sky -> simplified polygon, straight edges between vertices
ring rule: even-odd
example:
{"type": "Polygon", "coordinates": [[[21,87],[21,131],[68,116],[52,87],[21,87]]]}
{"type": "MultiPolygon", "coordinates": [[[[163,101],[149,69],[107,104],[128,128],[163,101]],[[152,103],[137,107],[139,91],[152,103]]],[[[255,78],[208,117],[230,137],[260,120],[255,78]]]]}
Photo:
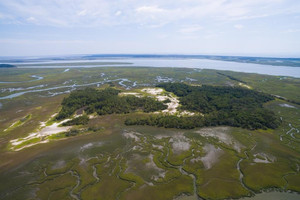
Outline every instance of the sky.
{"type": "Polygon", "coordinates": [[[300,57],[300,0],[0,0],[0,56],[31,56],[54,55],[91,54],[194,54],[217,55],[263,56],[286,57],[300,57]]]}

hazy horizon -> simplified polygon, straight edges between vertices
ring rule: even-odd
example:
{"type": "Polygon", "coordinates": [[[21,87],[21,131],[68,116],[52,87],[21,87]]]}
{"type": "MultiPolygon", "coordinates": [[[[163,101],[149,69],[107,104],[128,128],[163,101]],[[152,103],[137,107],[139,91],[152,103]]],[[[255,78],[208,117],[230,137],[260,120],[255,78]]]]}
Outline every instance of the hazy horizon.
{"type": "Polygon", "coordinates": [[[66,58],[66,60],[73,58],[76,58],[81,59],[82,56],[105,56],[108,58],[112,58],[120,56],[125,58],[128,57],[128,58],[134,56],[161,56],[166,59],[179,56],[179,57],[183,57],[186,56],[190,58],[188,59],[213,59],[211,58],[198,58],[200,57],[231,57],[236,58],[240,57],[251,58],[268,58],[273,59],[271,58],[286,59],[300,59],[300,55],[298,56],[276,56],[268,55],[270,56],[264,55],[246,55],[224,54],[187,54],[173,53],[175,54],[169,53],[96,53],[86,54],[82,53],[80,54],[64,54],[42,55],[24,55],[26,56],[20,55],[22,56],[14,55],[4,56],[0,55],[0,59],[26,59],[49,59],[62,58],[66,58]]]}

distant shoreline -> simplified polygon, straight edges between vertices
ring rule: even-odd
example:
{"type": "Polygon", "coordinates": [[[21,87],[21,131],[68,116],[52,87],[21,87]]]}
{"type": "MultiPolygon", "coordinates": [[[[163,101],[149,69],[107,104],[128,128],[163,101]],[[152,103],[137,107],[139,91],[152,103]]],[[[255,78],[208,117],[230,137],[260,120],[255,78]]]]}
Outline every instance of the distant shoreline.
{"type": "Polygon", "coordinates": [[[94,60],[111,59],[115,60],[132,59],[205,59],[212,60],[233,62],[242,63],[248,63],[268,65],[281,66],[300,67],[300,58],[288,58],[266,57],[261,57],[239,56],[226,56],[204,55],[198,55],[164,54],[88,54],[86,55],[80,55],[58,56],[52,56],[28,57],[0,57],[0,62],[5,63],[17,63],[22,64],[38,62],[45,62],[54,61],[59,62],[64,61],[87,60],[94,60]]]}
{"type": "Polygon", "coordinates": [[[17,66],[9,64],[0,64],[0,68],[16,68],[17,66]]]}
{"type": "Polygon", "coordinates": [[[277,66],[254,63],[239,62],[216,60],[207,59],[179,58],[122,58],[118,57],[114,58],[101,58],[97,58],[89,60],[82,58],[84,59],[54,60],[28,60],[22,63],[10,63],[15,65],[19,68],[84,68],[107,67],[158,67],[183,68],[206,69],[210,69],[226,71],[232,71],[248,73],[253,73],[269,75],[300,78],[300,67],[282,66],[277,66]]]}

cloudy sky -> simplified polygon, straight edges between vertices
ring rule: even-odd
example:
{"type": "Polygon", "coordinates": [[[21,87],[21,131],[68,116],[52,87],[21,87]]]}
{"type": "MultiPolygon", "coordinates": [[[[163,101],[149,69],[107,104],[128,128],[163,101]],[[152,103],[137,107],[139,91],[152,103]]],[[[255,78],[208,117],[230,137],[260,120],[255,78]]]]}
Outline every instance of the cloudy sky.
{"type": "Polygon", "coordinates": [[[300,0],[0,0],[0,56],[24,56],[86,54],[95,53],[130,53],[195,54],[234,55],[300,57],[300,0]]]}

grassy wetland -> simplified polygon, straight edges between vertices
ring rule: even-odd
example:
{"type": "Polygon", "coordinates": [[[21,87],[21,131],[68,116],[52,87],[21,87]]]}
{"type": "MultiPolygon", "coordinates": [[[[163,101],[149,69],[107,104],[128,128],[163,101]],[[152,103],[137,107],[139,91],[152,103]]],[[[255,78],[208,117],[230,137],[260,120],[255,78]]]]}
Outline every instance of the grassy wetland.
{"type": "Polygon", "coordinates": [[[244,197],[252,197],[262,192],[280,191],[282,195],[291,192],[300,193],[300,79],[295,78],[212,70],[185,68],[109,67],[77,68],[32,69],[28,68],[0,68],[0,199],[177,199],[238,199],[244,197]],[[273,128],[253,129],[221,125],[186,129],[167,128],[143,125],[125,126],[126,119],[148,117],[158,111],[143,112],[140,108],[132,112],[99,114],[95,111],[90,113],[80,107],[63,119],[56,119],[63,107],[62,102],[76,89],[93,88],[99,92],[109,87],[119,91],[119,98],[130,96],[156,99],[166,105],[161,111],[164,115],[185,116],[197,115],[205,117],[206,114],[182,110],[179,99],[174,93],[156,88],[156,85],[168,82],[183,83],[199,87],[203,85],[242,88],[271,95],[273,99],[262,104],[262,108],[273,112],[279,122],[278,126],[273,128]],[[82,115],[88,115],[89,121],[82,123],[77,118],[82,115]],[[65,126],[62,125],[69,120],[74,120],[65,126]]]}

